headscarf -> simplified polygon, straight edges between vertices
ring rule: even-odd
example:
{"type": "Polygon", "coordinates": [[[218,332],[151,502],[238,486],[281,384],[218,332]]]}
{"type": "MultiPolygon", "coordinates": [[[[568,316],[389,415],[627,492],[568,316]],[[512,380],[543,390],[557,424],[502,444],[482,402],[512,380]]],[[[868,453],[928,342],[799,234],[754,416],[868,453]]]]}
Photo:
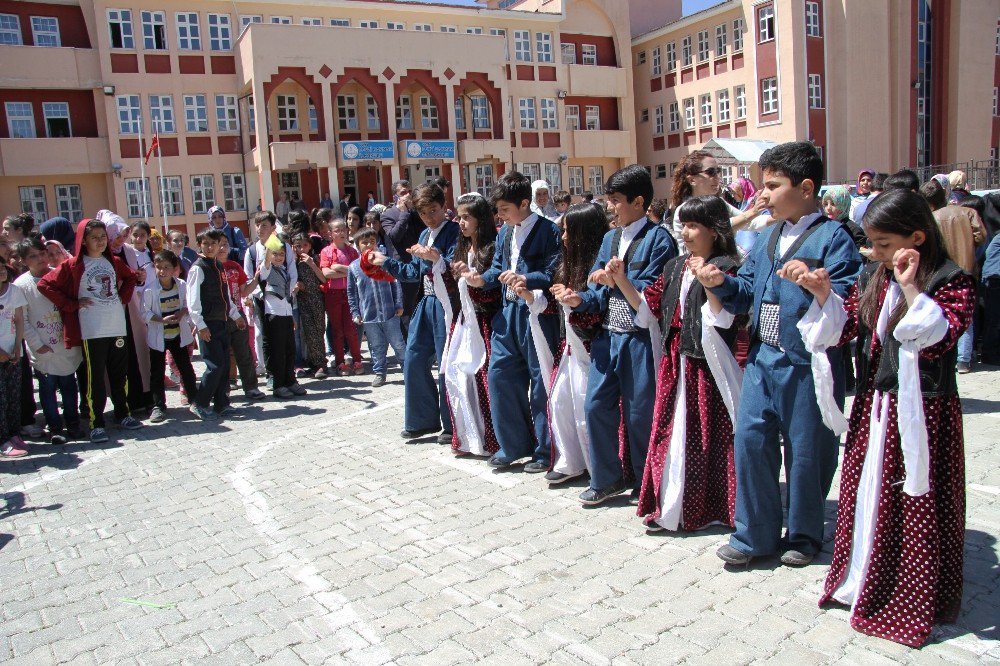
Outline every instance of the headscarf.
{"type": "Polygon", "coordinates": [[[966,190],[967,180],[965,172],[961,170],[954,170],[948,174],[947,178],[952,189],[957,189],[966,190]]]}
{"type": "Polygon", "coordinates": [[[47,220],[40,225],[39,231],[45,239],[52,241],[58,241],[63,248],[67,246],[73,247],[75,244],[75,237],[76,235],[74,227],[66,218],[57,216],[47,220]]]}
{"type": "Polygon", "coordinates": [[[824,202],[828,199],[833,203],[841,214],[839,220],[844,220],[848,219],[851,207],[851,198],[850,193],[847,187],[842,185],[838,185],[830,188],[825,193],[822,198],[824,202]]]}
{"type": "Polygon", "coordinates": [[[73,255],[68,251],[66,249],[64,245],[60,241],[51,239],[45,241],[45,246],[53,245],[57,247],[58,251],[63,255],[64,259],[72,258],[73,255]]]}
{"type": "Polygon", "coordinates": [[[730,185],[730,189],[739,191],[741,195],[741,200],[739,206],[741,212],[748,210],[754,203],[756,197],[757,191],[756,187],[750,179],[741,176],[730,185]]]}
{"type": "Polygon", "coordinates": [[[118,214],[106,209],[102,209],[96,214],[95,218],[104,223],[106,227],[108,238],[108,242],[109,246],[116,238],[128,229],[128,225],[118,214]]]}
{"type": "Polygon", "coordinates": [[[540,216],[551,220],[556,218],[559,214],[554,205],[551,189],[547,181],[542,179],[532,182],[532,198],[530,210],[540,216]],[[536,203],[536,198],[538,190],[545,190],[549,192],[549,200],[547,204],[544,208],[540,206],[536,203]]]}
{"type": "MultiPolygon", "coordinates": [[[[877,172],[871,168],[866,168],[859,171],[856,182],[856,187],[860,189],[860,180],[863,175],[868,174],[873,180],[877,172]]],[[[857,195],[866,198],[870,195],[867,194],[863,195],[859,194],[857,195]]]]}
{"type": "Polygon", "coordinates": [[[225,227],[228,222],[226,217],[225,210],[221,206],[215,205],[210,208],[207,213],[209,226],[213,228],[222,229],[225,227]],[[222,213],[223,217],[223,224],[217,227],[215,227],[212,221],[212,216],[216,213],[222,213]]]}

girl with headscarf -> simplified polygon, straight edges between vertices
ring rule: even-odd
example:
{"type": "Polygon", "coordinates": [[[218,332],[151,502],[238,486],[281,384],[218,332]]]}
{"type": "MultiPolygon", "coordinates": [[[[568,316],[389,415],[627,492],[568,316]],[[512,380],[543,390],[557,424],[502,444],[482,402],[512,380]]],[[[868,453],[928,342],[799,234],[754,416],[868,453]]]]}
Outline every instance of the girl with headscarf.
{"type": "Polygon", "coordinates": [[[757,192],[756,188],[752,181],[748,178],[741,176],[731,183],[728,188],[736,203],[738,208],[741,212],[745,212],[755,203],[757,192]]]}
{"type": "Polygon", "coordinates": [[[556,219],[559,215],[552,200],[548,183],[544,180],[537,180],[532,183],[532,202],[530,206],[530,210],[539,216],[551,220],[556,219]]]}
{"type": "Polygon", "coordinates": [[[46,240],[53,241],[57,241],[64,247],[74,247],[76,233],[73,225],[64,217],[54,217],[40,224],[39,231],[46,240]]]}

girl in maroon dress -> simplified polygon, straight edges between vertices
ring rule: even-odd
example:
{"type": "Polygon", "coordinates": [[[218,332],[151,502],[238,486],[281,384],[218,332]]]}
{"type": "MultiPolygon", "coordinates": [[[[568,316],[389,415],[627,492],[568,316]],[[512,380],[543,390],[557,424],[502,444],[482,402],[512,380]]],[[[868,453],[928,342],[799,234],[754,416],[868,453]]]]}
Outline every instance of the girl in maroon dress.
{"type": "Polygon", "coordinates": [[[487,291],[470,287],[459,276],[467,270],[484,271],[491,266],[497,234],[490,205],[478,192],[461,195],[456,203],[457,211],[456,216],[461,232],[456,248],[452,268],[453,275],[458,279],[461,307],[454,318],[449,338],[449,348],[445,353],[447,359],[446,381],[453,420],[452,449],[457,456],[473,455],[488,456],[499,450],[492,423],[487,381],[490,348],[491,322],[500,305],[500,290],[487,291]],[[474,349],[480,349],[478,356],[470,351],[474,349]]]}
{"type": "Polygon", "coordinates": [[[725,202],[715,195],[690,198],[680,213],[681,235],[688,253],[666,263],[662,276],[640,295],[624,280],[615,280],[638,311],[637,323],[654,331],[654,322],[663,331],[662,354],[658,366],[653,425],[637,512],[649,531],[670,530],[697,530],[714,524],[733,525],[736,486],[733,450],[733,420],[737,409],[742,375],[733,353],[739,321],[721,307],[721,303],[694,278],[694,272],[709,262],[734,276],[738,267],[738,254],[725,202]]]}
{"type": "Polygon", "coordinates": [[[948,258],[938,227],[924,200],[908,190],[888,191],[872,201],[864,218],[873,247],[872,261],[844,301],[830,293],[829,280],[821,268],[800,277],[798,283],[816,296],[812,310],[804,319],[803,334],[826,346],[844,344],[857,336],[858,394],[853,403],[842,468],[834,554],[821,603],[833,602],[851,606],[851,625],[858,631],[917,648],[926,641],[935,623],[955,621],[962,597],[965,491],[962,416],[955,376],[958,339],[970,324],[975,306],[974,280],[948,258]]]}

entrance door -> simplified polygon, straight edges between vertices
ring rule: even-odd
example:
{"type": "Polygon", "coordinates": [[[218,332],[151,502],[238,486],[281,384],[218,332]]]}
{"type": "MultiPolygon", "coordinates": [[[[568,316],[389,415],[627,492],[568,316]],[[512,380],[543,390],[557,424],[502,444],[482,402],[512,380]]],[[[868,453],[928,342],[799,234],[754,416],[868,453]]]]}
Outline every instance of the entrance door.
{"type": "Polygon", "coordinates": [[[353,207],[359,205],[357,181],[357,168],[343,168],[343,194],[345,195],[349,194],[351,196],[350,200],[353,207]]]}
{"type": "Polygon", "coordinates": [[[441,176],[441,165],[431,166],[421,165],[418,169],[418,173],[422,178],[424,182],[429,182],[438,178],[441,176]]]}
{"type": "Polygon", "coordinates": [[[279,196],[282,194],[287,194],[291,202],[296,202],[301,200],[301,188],[300,173],[297,171],[283,171],[279,173],[279,196]]]}
{"type": "Polygon", "coordinates": [[[494,172],[492,163],[477,163],[475,166],[475,182],[474,184],[475,190],[488,199],[490,195],[494,182],[494,172]]]}

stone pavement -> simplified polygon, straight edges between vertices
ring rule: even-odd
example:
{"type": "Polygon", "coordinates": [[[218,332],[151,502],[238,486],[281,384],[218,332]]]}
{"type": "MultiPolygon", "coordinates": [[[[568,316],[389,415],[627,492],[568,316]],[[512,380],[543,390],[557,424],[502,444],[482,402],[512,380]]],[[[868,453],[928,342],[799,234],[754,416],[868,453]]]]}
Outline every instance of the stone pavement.
{"type": "MultiPolygon", "coordinates": [[[[918,651],[851,631],[845,610],[820,610],[816,605],[830,556],[800,571],[761,561],[747,570],[725,572],[713,552],[726,532],[647,536],[624,498],[605,508],[583,509],[575,499],[580,487],[550,491],[537,475],[491,473],[481,461],[454,459],[447,448],[427,440],[409,444],[396,437],[402,421],[402,387],[398,372],[386,387],[372,391],[369,376],[311,382],[313,393],[296,404],[267,401],[240,419],[205,427],[177,408],[176,420],[131,433],[107,445],[34,446],[31,458],[0,462],[0,483],[7,507],[0,510],[0,661],[33,665],[53,663],[354,663],[445,664],[481,661],[509,666],[534,663],[628,664],[789,662],[862,664],[1000,662],[998,538],[1000,534],[1000,371],[979,371],[959,379],[965,405],[968,497],[965,598],[959,623],[937,630],[932,643],[918,651]],[[130,604],[124,599],[160,604],[162,608],[130,604]]],[[[836,489],[827,510],[834,517],[836,489]]]]}

